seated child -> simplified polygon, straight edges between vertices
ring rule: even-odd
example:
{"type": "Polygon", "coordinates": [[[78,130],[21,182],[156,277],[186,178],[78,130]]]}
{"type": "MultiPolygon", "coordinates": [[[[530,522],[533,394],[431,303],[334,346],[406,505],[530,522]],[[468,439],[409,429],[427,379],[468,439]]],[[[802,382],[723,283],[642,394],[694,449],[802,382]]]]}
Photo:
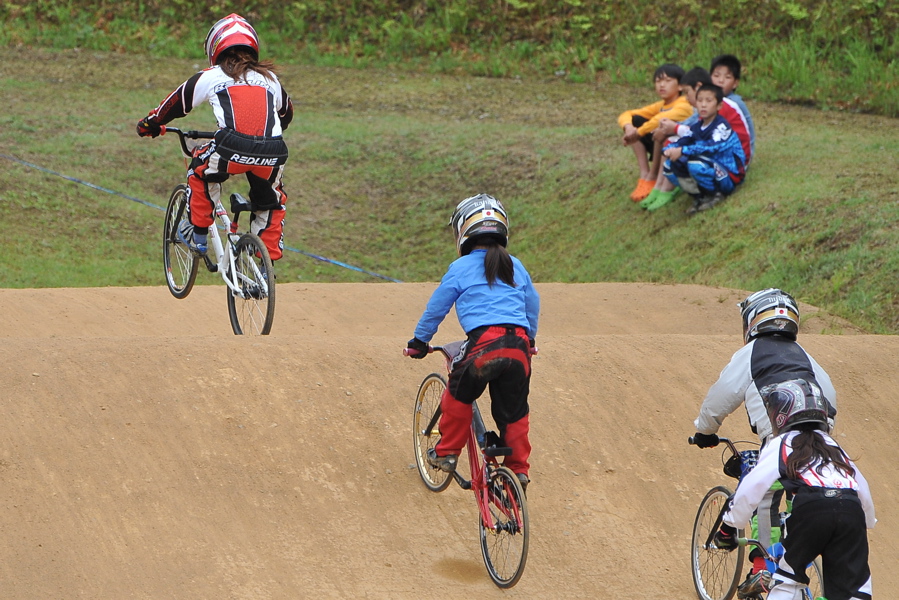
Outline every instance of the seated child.
{"type": "Polygon", "coordinates": [[[665,175],[671,183],[679,186],[694,199],[693,205],[686,213],[691,214],[709,209],[723,200],[725,196],[732,193],[743,174],[745,157],[739,139],[730,125],[718,112],[723,100],[723,90],[715,84],[705,84],[697,91],[696,100],[700,121],[693,125],[688,134],[669,145],[662,153],[667,159],[664,168],[665,175]]]}
{"type": "Polygon", "coordinates": [[[744,101],[735,91],[739,83],[741,75],[741,63],[734,55],[722,54],[712,60],[710,73],[712,82],[722,88],[725,98],[720,111],[721,116],[727,119],[740,139],[744,151],[746,168],[747,170],[754,154],[755,138],[754,124],[744,101]]]}
{"type": "Polygon", "coordinates": [[[660,100],[644,107],[625,111],[618,118],[618,123],[624,132],[622,139],[623,145],[630,146],[636,155],[639,171],[637,186],[630,196],[633,201],[640,201],[646,198],[653,188],[659,173],[661,157],[658,155],[662,144],[653,140],[652,134],[658,126],[660,119],[666,117],[678,122],[688,117],[693,110],[689,103],[681,94],[680,81],[684,73],[683,68],[673,64],[663,64],[656,70],[654,76],[655,88],[660,100]]]}
{"type": "MultiPolygon", "coordinates": [[[[679,123],[666,117],[660,120],[660,125],[653,134],[653,140],[661,140],[663,145],[676,141],[680,136],[688,134],[691,126],[699,120],[698,112],[696,108],[696,92],[704,83],[712,84],[708,71],[701,67],[695,67],[684,75],[681,81],[681,88],[690,105],[694,107],[693,114],[679,123]]],[[[650,211],[656,210],[670,203],[680,192],[680,188],[670,182],[660,170],[654,188],[646,198],[639,203],[640,207],[650,211]]]]}

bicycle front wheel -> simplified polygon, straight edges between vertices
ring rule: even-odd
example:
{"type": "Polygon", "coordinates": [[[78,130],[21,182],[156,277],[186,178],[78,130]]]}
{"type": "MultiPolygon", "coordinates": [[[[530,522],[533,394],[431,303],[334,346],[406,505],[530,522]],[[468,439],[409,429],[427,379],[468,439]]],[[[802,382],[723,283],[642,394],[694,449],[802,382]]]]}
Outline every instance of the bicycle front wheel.
{"type": "Polygon", "coordinates": [[[187,217],[187,185],[179,184],[174,190],[170,198],[166,211],[163,232],[163,258],[167,285],[172,295],[179,299],[185,298],[190,292],[194,284],[198,270],[199,257],[194,253],[178,239],[177,233],[180,222],[187,217]]]}
{"type": "Polygon", "coordinates": [[[427,460],[427,453],[429,449],[435,448],[440,436],[438,429],[438,422],[440,414],[440,403],[446,384],[444,378],[433,372],[424,379],[417,393],[413,414],[413,451],[421,478],[426,487],[431,491],[438,492],[445,490],[452,480],[451,474],[435,468],[430,465],[427,460]]]}
{"type": "MultiPolygon", "coordinates": [[[[733,597],[739,584],[740,576],[740,568],[743,563],[745,548],[741,546],[731,551],[707,547],[706,543],[718,524],[718,518],[732,493],[722,485],[710,489],[700,504],[694,524],[691,547],[691,562],[694,585],[698,596],[701,600],[728,600],[733,597]]],[[[742,538],[742,530],[738,530],[738,536],[742,538]]]]}
{"type": "Polygon", "coordinates": [[[275,307],[275,277],[271,259],[267,249],[259,237],[250,232],[240,237],[233,249],[235,257],[235,272],[227,274],[228,280],[234,283],[240,291],[236,292],[229,287],[227,291],[228,310],[233,331],[235,335],[268,335],[272,327],[275,307]]]}
{"type": "Polygon", "coordinates": [[[488,484],[487,509],[493,520],[492,527],[480,518],[480,544],[485,565],[492,580],[499,588],[510,588],[518,582],[525,568],[529,543],[529,529],[527,505],[525,495],[516,475],[506,467],[499,467],[492,471],[488,484]]]}
{"type": "Polygon", "coordinates": [[[817,557],[809,566],[806,571],[806,574],[809,578],[810,582],[808,587],[803,592],[803,600],[815,600],[824,597],[824,592],[822,562],[820,557],[817,557]]]}

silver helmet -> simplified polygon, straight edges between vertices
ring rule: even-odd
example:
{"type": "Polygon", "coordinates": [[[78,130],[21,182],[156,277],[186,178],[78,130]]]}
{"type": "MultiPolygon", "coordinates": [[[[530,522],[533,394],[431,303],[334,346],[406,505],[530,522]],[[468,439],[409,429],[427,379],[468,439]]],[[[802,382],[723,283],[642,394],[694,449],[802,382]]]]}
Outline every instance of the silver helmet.
{"type": "Polygon", "coordinates": [[[794,298],[789,294],[777,288],[769,288],[754,293],[749,296],[738,305],[741,311],[744,336],[744,341],[748,343],[752,339],[760,335],[770,333],[778,333],[786,335],[795,339],[799,329],[800,315],[798,306],[794,298]]]}
{"type": "Polygon", "coordinates": [[[475,244],[476,238],[487,236],[493,238],[504,247],[508,245],[509,224],[506,212],[502,204],[492,196],[483,193],[462,200],[457,206],[450,220],[455,235],[457,250],[460,256],[464,256],[470,253],[475,244]]]}

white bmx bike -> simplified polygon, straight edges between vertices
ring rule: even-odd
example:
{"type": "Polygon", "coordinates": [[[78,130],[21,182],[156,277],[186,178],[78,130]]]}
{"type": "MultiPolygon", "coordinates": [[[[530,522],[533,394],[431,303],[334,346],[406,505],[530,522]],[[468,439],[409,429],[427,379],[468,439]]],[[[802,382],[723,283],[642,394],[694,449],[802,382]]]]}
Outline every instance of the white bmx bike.
{"type": "MultiPolygon", "coordinates": [[[[275,275],[269,253],[265,245],[256,234],[238,231],[238,220],[241,212],[251,212],[251,203],[238,193],[231,193],[230,208],[234,216],[233,221],[219,199],[214,212],[220,223],[223,234],[214,226],[209,228],[209,251],[201,257],[208,271],[220,274],[226,286],[229,317],[234,334],[269,335],[273,323],[275,304],[275,275]]],[[[178,228],[182,220],[186,218],[188,209],[187,186],[179,183],[174,189],[167,205],[163,233],[163,258],[167,285],[173,296],[179,299],[186,298],[192,289],[198,272],[201,256],[190,249],[179,239],[178,228]]],[[[185,131],[168,126],[162,133],[173,132],[178,134],[183,154],[188,158],[192,158],[192,150],[188,146],[186,139],[211,139],[215,132],[185,131]]]]}

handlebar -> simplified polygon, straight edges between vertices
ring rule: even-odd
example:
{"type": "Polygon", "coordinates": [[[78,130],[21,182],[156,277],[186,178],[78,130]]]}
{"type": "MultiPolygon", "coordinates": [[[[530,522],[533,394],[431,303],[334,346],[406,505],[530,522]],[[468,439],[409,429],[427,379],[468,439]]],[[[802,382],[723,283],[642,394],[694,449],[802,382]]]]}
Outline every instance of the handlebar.
{"type": "MultiPolygon", "coordinates": [[[[453,359],[460,349],[462,342],[455,342],[442,346],[429,346],[428,350],[428,354],[435,352],[442,352],[447,359],[453,359]]],[[[417,356],[419,352],[411,348],[403,348],[403,356],[417,356]]],[[[538,354],[538,347],[533,347],[529,349],[532,356],[538,354]]]]}
{"type": "MultiPolygon", "coordinates": [[[[723,437],[719,437],[719,443],[724,443],[730,450],[735,456],[740,451],[738,451],[733,441],[728,438],[723,437]]],[[[693,436],[688,437],[688,444],[692,445],[696,445],[696,442],[693,436]]]]}
{"type": "Polygon", "coordinates": [[[188,158],[192,156],[192,152],[187,146],[186,139],[213,139],[216,132],[210,131],[189,130],[185,131],[175,127],[169,127],[162,125],[160,135],[164,135],[168,132],[176,133],[179,137],[179,141],[184,155],[188,158]]]}

